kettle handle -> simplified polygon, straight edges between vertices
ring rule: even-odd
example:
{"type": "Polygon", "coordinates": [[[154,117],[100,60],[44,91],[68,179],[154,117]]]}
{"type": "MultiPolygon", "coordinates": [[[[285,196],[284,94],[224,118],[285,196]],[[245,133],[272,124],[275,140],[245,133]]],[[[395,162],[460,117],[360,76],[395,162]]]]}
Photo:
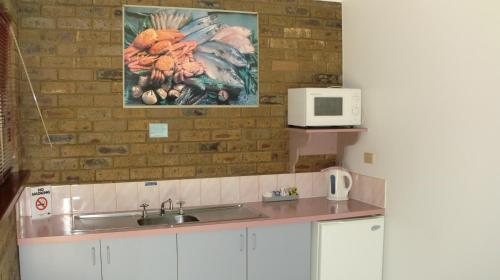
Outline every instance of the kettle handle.
{"type": "Polygon", "coordinates": [[[347,186],[346,190],[348,193],[351,189],[353,184],[353,180],[352,177],[349,172],[346,171],[344,175],[347,179],[348,177],[349,182],[348,187],[347,186]]]}

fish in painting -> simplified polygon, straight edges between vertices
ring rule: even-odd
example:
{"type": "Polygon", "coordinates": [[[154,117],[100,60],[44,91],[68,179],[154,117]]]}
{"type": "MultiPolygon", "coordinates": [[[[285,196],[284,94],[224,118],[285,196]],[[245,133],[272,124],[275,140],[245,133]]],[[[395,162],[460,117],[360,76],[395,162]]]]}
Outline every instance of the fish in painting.
{"type": "Polygon", "coordinates": [[[211,54],[219,58],[228,62],[237,67],[243,67],[248,65],[248,62],[240,51],[233,47],[227,44],[220,42],[215,41],[211,41],[198,46],[196,50],[200,52],[211,54]]]}

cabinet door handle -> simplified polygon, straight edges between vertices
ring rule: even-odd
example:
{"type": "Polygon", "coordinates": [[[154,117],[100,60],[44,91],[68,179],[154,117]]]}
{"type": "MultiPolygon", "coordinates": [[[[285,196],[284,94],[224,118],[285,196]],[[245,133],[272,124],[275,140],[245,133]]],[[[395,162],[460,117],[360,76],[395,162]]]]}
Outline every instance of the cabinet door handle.
{"type": "Polygon", "coordinates": [[[243,252],[244,250],[244,235],[242,234],[240,234],[240,252],[243,252]]]}
{"type": "Polygon", "coordinates": [[[96,251],[95,247],[92,247],[91,250],[92,263],[94,267],[96,264],[96,251]]]}
{"type": "Polygon", "coordinates": [[[253,244],[252,248],[254,249],[252,250],[256,250],[257,246],[257,240],[256,235],[254,232],[252,235],[253,244]]]}
{"type": "Polygon", "coordinates": [[[111,256],[110,247],[109,245],[106,247],[107,251],[107,264],[110,265],[111,263],[111,256]]]}

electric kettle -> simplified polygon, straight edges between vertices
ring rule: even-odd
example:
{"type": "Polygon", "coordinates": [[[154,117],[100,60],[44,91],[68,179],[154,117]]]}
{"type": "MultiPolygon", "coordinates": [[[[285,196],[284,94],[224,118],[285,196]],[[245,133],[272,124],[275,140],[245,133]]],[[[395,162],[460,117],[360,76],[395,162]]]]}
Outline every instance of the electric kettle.
{"type": "Polygon", "coordinates": [[[348,200],[348,194],[352,187],[353,182],[352,177],[349,172],[344,169],[340,167],[330,167],[321,171],[321,172],[325,174],[326,179],[327,193],[327,199],[332,200],[339,201],[348,200]],[[348,181],[348,184],[345,183],[348,181]]]}

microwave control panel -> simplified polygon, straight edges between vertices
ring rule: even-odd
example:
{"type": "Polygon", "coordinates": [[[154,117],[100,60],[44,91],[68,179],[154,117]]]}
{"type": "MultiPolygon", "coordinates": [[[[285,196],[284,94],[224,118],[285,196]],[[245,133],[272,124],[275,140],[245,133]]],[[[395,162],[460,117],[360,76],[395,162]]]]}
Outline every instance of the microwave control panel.
{"type": "Polygon", "coordinates": [[[352,112],[354,116],[360,116],[361,112],[361,97],[359,96],[353,96],[352,99],[352,112]]]}

